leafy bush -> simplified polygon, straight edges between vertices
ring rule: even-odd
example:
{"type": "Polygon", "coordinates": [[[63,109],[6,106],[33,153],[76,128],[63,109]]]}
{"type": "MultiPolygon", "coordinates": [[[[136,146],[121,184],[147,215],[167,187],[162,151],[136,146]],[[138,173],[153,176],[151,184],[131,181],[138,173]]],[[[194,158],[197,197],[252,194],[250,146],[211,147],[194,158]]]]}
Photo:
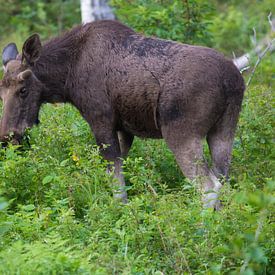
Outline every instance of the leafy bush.
{"type": "Polygon", "coordinates": [[[249,179],[256,184],[254,187],[263,187],[265,184],[267,179],[274,176],[273,157],[273,128],[274,110],[272,106],[273,98],[272,90],[270,87],[260,86],[252,86],[246,92],[245,99],[240,121],[237,135],[235,141],[235,146],[238,150],[233,151],[234,162],[233,163],[233,168],[238,170],[233,174],[238,174],[242,177],[243,174],[249,175],[249,179]],[[237,162],[238,168],[234,167],[237,162]]]}
{"type": "Polygon", "coordinates": [[[204,1],[190,0],[185,1],[179,0],[171,1],[167,0],[163,1],[140,0],[136,1],[112,0],[111,3],[114,7],[119,20],[126,23],[137,31],[149,35],[154,35],[159,37],[188,43],[209,44],[211,39],[211,36],[207,29],[209,23],[208,19],[212,11],[211,5],[204,1]]]}
{"type": "Polygon", "coordinates": [[[56,1],[29,1],[24,0],[16,1],[17,0],[7,1],[0,0],[1,9],[0,26],[0,37],[2,41],[3,35],[7,36],[7,34],[16,32],[19,37],[22,35],[26,36],[32,33],[37,32],[41,34],[43,39],[44,38],[51,36],[72,27],[76,23],[80,22],[80,5],[78,0],[68,0],[64,1],[60,0],[56,1]]]}
{"type": "Polygon", "coordinates": [[[245,19],[242,12],[234,7],[230,7],[226,12],[227,13],[222,13],[218,16],[213,19],[212,23],[209,27],[209,31],[215,34],[213,39],[215,44],[215,47],[219,49],[225,53],[231,53],[234,51],[237,56],[244,53],[243,49],[249,49],[250,43],[250,35],[252,30],[247,25],[248,22],[245,19]],[[239,33],[243,33],[240,37],[239,33]]]}
{"type": "Polygon", "coordinates": [[[271,29],[267,17],[274,9],[274,1],[270,0],[256,1],[258,0],[251,0],[237,1],[239,0],[227,1],[213,0],[213,3],[216,8],[216,12],[211,19],[212,24],[210,24],[208,29],[212,36],[212,45],[232,58],[232,52],[234,51],[237,56],[247,52],[251,52],[261,40],[268,35],[271,36],[271,29]],[[253,29],[255,30],[255,34],[254,33],[253,29]],[[253,36],[256,34],[256,37],[253,36]]]}

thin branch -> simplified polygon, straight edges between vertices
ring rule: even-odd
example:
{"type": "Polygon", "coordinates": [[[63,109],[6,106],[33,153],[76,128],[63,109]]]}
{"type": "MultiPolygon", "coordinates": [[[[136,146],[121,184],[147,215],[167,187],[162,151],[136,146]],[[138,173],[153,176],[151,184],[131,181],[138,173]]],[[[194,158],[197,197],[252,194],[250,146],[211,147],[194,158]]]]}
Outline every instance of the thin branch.
{"type": "Polygon", "coordinates": [[[152,185],[148,184],[147,185],[148,187],[151,192],[156,199],[158,196],[157,192],[155,190],[152,185]]]}
{"type": "Polygon", "coordinates": [[[257,46],[257,35],[255,27],[253,27],[253,37],[251,39],[254,46],[254,47],[257,46]]]}
{"type": "Polygon", "coordinates": [[[244,71],[246,71],[250,69],[250,66],[247,66],[245,67],[241,69],[240,70],[241,75],[244,71]]]}
{"type": "MultiPolygon", "coordinates": [[[[270,35],[268,35],[257,44],[257,35],[256,30],[253,26],[253,36],[251,39],[253,46],[254,44],[254,49],[250,52],[243,55],[237,58],[233,55],[234,56],[233,61],[234,63],[241,72],[247,69],[249,65],[250,61],[251,60],[249,60],[252,55],[257,55],[259,58],[254,68],[255,69],[259,64],[261,60],[268,50],[271,52],[275,50],[275,45],[271,45],[274,41],[274,38],[271,42],[270,39],[270,35]],[[263,48],[266,47],[265,49],[263,48]]],[[[271,11],[267,17],[269,23],[271,27],[271,32],[275,32],[275,20],[273,19],[274,20],[271,19],[272,15],[271,11]]],[[[247,83],[249,84],[251,80],[247,83]]],[[[254,72],[252,75],[253,76],[254,72]]]]}
{"type": "Polygon", "coordinates": [[[268,20],[271,27],[271,31],[274,32],[275,30],[275,24],[273,24],[273,22],[271,18],[272,17],[272,13],[270,12],[268,16],[268,20]]]}
{"type": "Polygon", "coordinates": [[[266,54],[272,47],[273,45],[273,41],[274,43],[275,39],[272,39],[266,48],[265,48],[263,52],[258,55],[258,58],[256,63],[255,64],[250,76],[246,85],[248,87],[250,84],[253,77],[255,73],[256,69],[260,63],[263,58],[266,54]]]}

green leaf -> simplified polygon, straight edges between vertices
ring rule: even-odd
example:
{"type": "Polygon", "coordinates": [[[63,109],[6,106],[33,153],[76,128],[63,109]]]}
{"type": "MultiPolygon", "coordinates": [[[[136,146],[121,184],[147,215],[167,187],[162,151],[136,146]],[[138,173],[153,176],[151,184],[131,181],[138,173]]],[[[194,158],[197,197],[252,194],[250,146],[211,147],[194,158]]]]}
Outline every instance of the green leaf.
{"type": "Polygon", "coordinates": [[[9,203],[5,201],[1,201],[0,204],[0,211],[5,210],[3,209],[7,208],[8,204],[9,203]]]}
{"type": "Polygon", "coordinates": [[[22,209],[26,211],[33,211],[35,208],[36,207],[32,204],[28,204],[30,205],[26,205],[22,206],[22,209]]]}
{"type": "Polygon", "coordinates": [[[43,184],[44,185],[49,183],[53,181],[52,180],[55,178],[51,175],[47,175],[49,176],[44,177],[42,182],[43,184]]]}

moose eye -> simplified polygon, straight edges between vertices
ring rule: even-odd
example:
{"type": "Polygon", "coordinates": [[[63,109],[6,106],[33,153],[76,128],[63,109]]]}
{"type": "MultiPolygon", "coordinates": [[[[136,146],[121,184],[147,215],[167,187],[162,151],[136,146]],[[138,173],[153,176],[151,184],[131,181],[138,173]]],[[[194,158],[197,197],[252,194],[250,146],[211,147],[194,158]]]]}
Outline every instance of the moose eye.
{"type": "Polygon", "coordinates": [[[25,96],[27,93],[27,89],[24,87],[22,87],[19,91],[20,96],[25,96]]]}

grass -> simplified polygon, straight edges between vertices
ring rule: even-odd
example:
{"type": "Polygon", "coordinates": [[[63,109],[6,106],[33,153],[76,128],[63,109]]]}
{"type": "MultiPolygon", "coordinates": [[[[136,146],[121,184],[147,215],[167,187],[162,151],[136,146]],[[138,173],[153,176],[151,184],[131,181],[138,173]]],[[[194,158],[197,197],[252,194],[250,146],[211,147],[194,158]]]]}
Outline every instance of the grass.
{"type": "Polygon", "coordinates": [[[99,155],[88,126],[75,109],[68,105],[45,105],[40,114],[41,125],[29,132],[31,147],[23,151],[11,146],[0,151],[0,274],[229,274],[274,274],[275,270],[274,197],[273,126],[272,90],[264,86],[252,86],[246,94],[234,147],[230,182],[223,190],[222,198],[224,207],[220,212],[213,213],[209,210],[202,210],[199,196],[193,184],[183,177],[172,155],[163,141],[136,139],[125,163],[125,173],[130,201],[128,205],[120,205],[112,200],[111,176],[106,173],[106,164],[99,155]]]}

